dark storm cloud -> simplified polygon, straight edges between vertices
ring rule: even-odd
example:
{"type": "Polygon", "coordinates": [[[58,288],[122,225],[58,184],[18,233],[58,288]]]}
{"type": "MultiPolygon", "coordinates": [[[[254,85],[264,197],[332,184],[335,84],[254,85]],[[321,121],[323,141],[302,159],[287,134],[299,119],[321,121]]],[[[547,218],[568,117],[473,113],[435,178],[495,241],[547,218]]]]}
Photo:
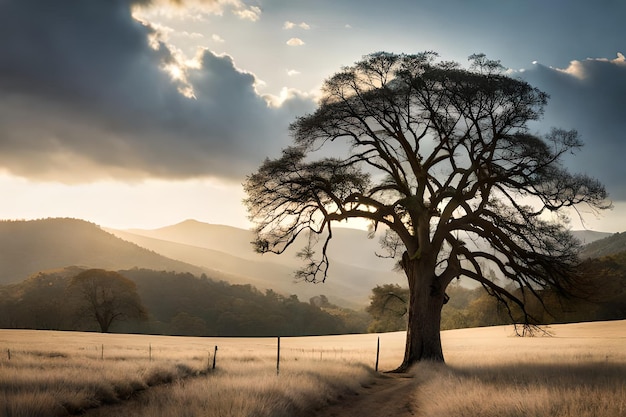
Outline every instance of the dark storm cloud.
{"type": "MultiPolygon", "coordinates": [[[[70,181],[83,181],[95,178],[129,176],[152,176],[179,178],[198,176],[214,176],[238,178],[253,170],[266,155],[276,154],[286,142],[286,127],[291,118],[272,108],[254,90],[254,76],[237,70],[231,58],[216,56],[207,50],[202,57],[202,68],[189,71],[189,81],[195,91],[195,99],[185,97],[179,92],[180,84],[173,81],[161,68],[173,60],[170,50],[161,43],[155,50],[148,39],[155,31],[133,19],[130,12],[130,0],[59,0],[52,2],[37,0],[10,0],[0,3],[0,167],[22,176],[70,181]]],[[[298,110],[311,106],[304,100],[299,100],[298,110]]]]}
{"type": "Polygon", "coordinates": [[[567,69],[557,69],[538,64],[522,75],[532,84],[551,95],[542,124],[578,130],[585,145],[581,151],[566,161],[573,171],[586,173],[603,181],[614,200],[626,201],[626,164],[623,159],[626,154],[626,108],[624,104],[626,97],[626,59],[619,53],[616,59],[588,59],[572,62],[567,69]]]}

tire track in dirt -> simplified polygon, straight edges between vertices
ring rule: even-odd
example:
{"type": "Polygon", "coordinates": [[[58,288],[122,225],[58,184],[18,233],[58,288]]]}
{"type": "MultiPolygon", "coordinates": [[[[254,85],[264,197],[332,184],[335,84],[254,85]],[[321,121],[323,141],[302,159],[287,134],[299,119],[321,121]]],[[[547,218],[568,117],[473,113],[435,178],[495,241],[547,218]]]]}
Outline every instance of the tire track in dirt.
{"type": "Polygon", "coordinates": [[[416,390],[416,381],[411,374],[401,374],[389,373],[378,376],[371,385],[363,387],[356,393],[344,395],[329,405],[315,411],[309,417],[363,417],[368,416],[387,417],[408,417],[416,415],[414,397],[416,390]]]}

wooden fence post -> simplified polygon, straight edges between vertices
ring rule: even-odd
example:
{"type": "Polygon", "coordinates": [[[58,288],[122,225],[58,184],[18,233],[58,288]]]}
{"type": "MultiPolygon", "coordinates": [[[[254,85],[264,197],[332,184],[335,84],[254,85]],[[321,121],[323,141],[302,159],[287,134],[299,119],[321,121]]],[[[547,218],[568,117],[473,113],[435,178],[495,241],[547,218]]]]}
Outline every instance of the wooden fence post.
{"type": "Polygon", "coordinates": [[[152,351],[151,342],[149,345],[149,361],[152,362],[152,351]]]}
{"type": "Polygon", "coordinates": [[[378,337],[377,340],[376,360],[375,365],[375,371],[378,372],[379,361],[380,343],[380,337],[378,337]]]}
{"type": "Polygon", "coordinates": [[[11,352],[9,348],[7,348],[8,361],[9,360],[11,360],[11,352]]]}
{"type": "Polygon", "coordinates": [[[105,359],[104,358],[104,346],[102,343],[101,348],[101,360],[105,359]]]}
{"type": "Polygon", "coordinates": [[[279,375],[280,363],[280,336],[278,336],[277,339],[277,364],[276,369],[277,375],[279,375]]]}
{"type": "Polygon", "coordinates": [[[213,359],[212,369],[215,369],[216,367],[216,356],[218,348],[218,346],[215,346],[214,350],[214,354],[213,359]]]}

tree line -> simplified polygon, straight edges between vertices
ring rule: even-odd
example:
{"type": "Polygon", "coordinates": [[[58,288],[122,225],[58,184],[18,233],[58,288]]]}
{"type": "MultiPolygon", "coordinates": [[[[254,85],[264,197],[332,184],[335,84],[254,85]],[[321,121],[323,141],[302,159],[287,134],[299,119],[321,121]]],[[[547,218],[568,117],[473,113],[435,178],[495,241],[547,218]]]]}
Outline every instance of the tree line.
{"type": "Polygon", "coordinates": [[[0,287],[0,327],[60,330],[109,331],[156,334],[206,336],[289,336],[337,334],[365,332],[368,324],[368,314],[332,305],[325,296],[315,297],[308,302],[300,301],[296,295],[285,296],[270,290],[262,292],[250,285],[235,285],[210,279],[205,275],[198,277],[192,274],[138,269],[115,271],[70,267],[55,271],[41,272],[20,283],[0,287]]]}
{"type": "MultiPolygon", "coordinates": [[[[626,251],[611,255],[587,260],[581,262],[576,287],[566,295],[553,288],[535,289],[540,293],[533,300],[529,300],[525,312],[532,315],[542,325],[576,322],[626,319],[626,251]]],[[[442,330],[520,323],[524,312],[514,307],[510,308],[496,298],[491,296],[480,287],[467,288],[457,282],[449,285],[446,291],[447,301],[442,310],[441,326],[442,330]]],[[[371,301],[366,310],[373,317],[367,331],[374,332],[406,330],[409,293],[409,289],[396,284],[386,284],[375,287],[372,291],[371,301]]],[[[508,290],[521,297],[521,291],[511,286],[508,290]]]]}
{"type": "MultiPolygon", "coordinates": [[[[291,336],[396,331],[407,329],[409,289],[396,284],[386,284],[373,287],[369,305],[362,312],[333,305],[323,294],[302,303],[295,295],[286,296],[271,290],[261,291],[250,285],[233,285],[194,274],[138,269],[115,271],[69,267],[60,270],[41,272],[20,283],[0,287],[0,327],[63,330],[107,331],[191,336],[291,336]]],[[[626,251],[617,254],[583,261],[580,268],[581,275],[577,289],[568,297],[563,297],[557,290],[541,289],[543,304],[537,300],[528,304],[527,309],[541,324],[620,319],[626,319],[626,251]]],[[[520,322],[523,312],[510,309],[480,288],[467,288],[456,281],[446,289],[447,302],[442,310],[441,328],[446,329],[488,326],[520,322]]]]}

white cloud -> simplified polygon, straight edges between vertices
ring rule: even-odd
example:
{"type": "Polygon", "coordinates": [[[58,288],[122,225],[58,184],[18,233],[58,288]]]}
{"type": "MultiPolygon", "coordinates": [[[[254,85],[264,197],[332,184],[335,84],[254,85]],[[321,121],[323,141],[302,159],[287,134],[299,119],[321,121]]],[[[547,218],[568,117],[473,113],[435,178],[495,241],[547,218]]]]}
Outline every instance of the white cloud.
{"type": "Polygon", "coordinates": [[[295,76],[300,74],[301,72],[294,69],[289,69],[291,70],[287,70],[287,75],[291,77],[291,76],[295,76]]]}
{"type": "Polygon", "coordinates": [[[292,46],[300,46],[305,45],[305,42],[299,38],[297,38],[293,37],[295,38],[290,38],[286,43],[287,45],[292,46]]]}
{"type": "Polygon", "coordinates": [[[204,35],[202,33],[196,32],[190,32],[184,31],[179,33],[179,34],[181,37],[185,37],[191,39],[199,39],[204,38],[204,35]]]}
{"type": "Polygon", "coordinates": [[[257,21],[260,17],[262,12],[260,8],[256,6],[251,6],[248,8],[242,8],[236,9],[232,12],[243,20],[249,20],[253,22],[257,21]]]}
{"type": "Polygon", "coordinates": [[[211,37],[212,40],[217,43],[223,43],[225,42],[223,38],[219,35],[217,34],[213,34],[211,37]]]}
{"type": "Polygon", "coordinates": [[[291,109],[290,113],[301,115],[313,111],[316,98],[313,93],[306,93],[296,89],[283,87],[278,96],[270,94],[263,95],[263,97],[271,108],[276,108],[291,109]]]}
{"type": "Polygon", "coordinates": [[[297,27],[304,30],[308,30],[310,29],[310,25],[304,22],[302,22],[298,24],[295,23],[290,21],[286,21],[283,26],[283,29],[289,30],[293,29],[297,27]]]}

